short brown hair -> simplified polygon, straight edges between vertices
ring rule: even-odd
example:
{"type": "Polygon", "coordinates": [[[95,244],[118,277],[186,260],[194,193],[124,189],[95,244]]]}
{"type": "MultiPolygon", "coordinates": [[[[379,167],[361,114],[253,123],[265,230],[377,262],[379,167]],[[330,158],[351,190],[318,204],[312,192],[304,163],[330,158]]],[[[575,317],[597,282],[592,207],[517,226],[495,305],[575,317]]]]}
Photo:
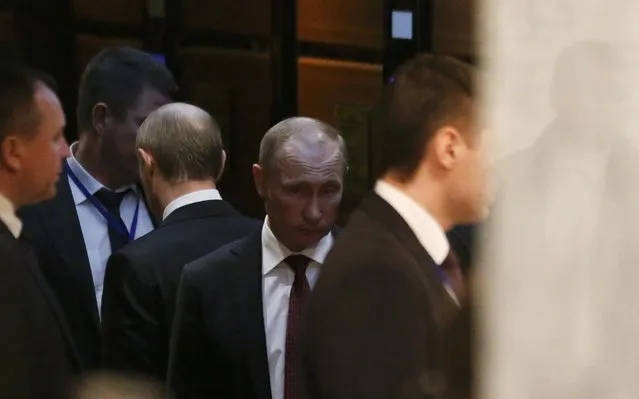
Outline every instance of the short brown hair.
{"type": "Polygon", "coordinates": [[[0,65],[0,142],[4,140],[10,133],[19,133],[29,137],[35,135],[41,120],[41,116],[39,111],[35,102],[35,94],[39,83],[40,84],[55,90],[55,82],[45,74],[41,72],[24,67],[15,65],[0,65]]]}
{"type": "Polygon", "coordinates": [[[172,103],[160,107],[149,115],[140,127],[135,146],[149,152],[153,155],[160,171],[166,180],[175,183],[179,183],[191,180],[197,180],[218,179],[223,168],[223,146],[219,126],[213,117],[203,110],[190,104],[180,103],[172,103]]]}
{"type": "Polygon", "coordinates": [[[402,178],[408,178],[414,174],[424,156],[424,149],[437,130],[446,124],[469,117],[472,111],[472,101],[475,96],[475,76],[474,68],[463,62],[447,56],[423,54],[410,59],[399,67],[391,82],[386,88],[378,111],[379,131],[383,141],[382,174],[392,171],[402,178]]]}

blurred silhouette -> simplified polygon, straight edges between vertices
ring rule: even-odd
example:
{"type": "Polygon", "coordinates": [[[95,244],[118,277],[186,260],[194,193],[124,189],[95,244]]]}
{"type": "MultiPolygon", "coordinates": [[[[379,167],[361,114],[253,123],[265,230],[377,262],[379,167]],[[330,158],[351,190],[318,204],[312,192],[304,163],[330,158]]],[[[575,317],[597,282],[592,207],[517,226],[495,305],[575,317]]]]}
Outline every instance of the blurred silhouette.
{"type": "Polygon", "coordinates": [[[616,383],[624,369],[639,367],[639,352],[622,349],[614,344],[636,328],[627,329],[631,314],[620,307],[639,281],[636,269],[638,229],[636,206],[639,202],[639,153],[627,138],[627,127],[635,128],[632,115],[624,111],[629,106],[624,81],[623,48],[600,42],[579,42],[565,48],[558,56],[550,98],[556,115],[531,148],[511,156],[502,166],[500,194],[495,212],[488,226],[489,235],[482,272],[481,318],[482,360],[490,359],[488,383],[500,384],[502,392],[529,392],[531,397],[562,398],[601,396],[614,397],[629,385],[616,383]]]}
{"type": "Polygon", "coordinates": [[[52,198],[56,192],[56,186],[63,160],[70,152],[63,133],[66,122],[60,102],[52,87],[45,83],[50,80],[37,72],[18,67],[1,66],[0,71],[0,317],[2,324],[0,331],[0,397],[16,399],[66,399],[70,389],[82,367],[81,362],[59,303],[42,276],[32,246],[20,239],[23,226],[16,214],[16,209],[52,198]]]}
{"type": "Polygon", "coordinates": [[[301,340],[304,387],[308,398],[358,398],[377,399],[441,398],[448,397],[447,354],[445,346],[448,328],[466,302],[465,291],[455,252],[464,247],[461,232],[457,231],[447,238],[444,232],[460,223],[473,223],[484,218],[489,210],[490,196],[486,189],[489,168],[485,151],[486,133],[478,127],[475,115],[476,96],[474,68],[451,58],[424,54],[407,61],[397,71],[394,82],[386,87],[380,110],[380,134],[385,140],[382,173],[375,186],[352,215],[329,255],[308,308],[301,340]]]}

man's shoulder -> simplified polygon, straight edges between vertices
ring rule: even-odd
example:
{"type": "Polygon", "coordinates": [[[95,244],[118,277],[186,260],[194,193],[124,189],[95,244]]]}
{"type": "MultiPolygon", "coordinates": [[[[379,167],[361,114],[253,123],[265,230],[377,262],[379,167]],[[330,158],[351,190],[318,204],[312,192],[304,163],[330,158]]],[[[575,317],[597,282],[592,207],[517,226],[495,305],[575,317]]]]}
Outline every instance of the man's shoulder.
{"type": "Polygon", "coordinates": [[[353,211],[344,227],[340,228],[335,235],[335,245],[333,250],[341,251],[342,249],[348,252],[350,248],[362,248],[365,253],[372,253],[379,248],[380,243],[386,243],[392,240],[393,236],[391,231],[394,226],[388,226],[382,225],[380,221],[374,219],[369,212],[360,207],[353,211]]]}
{"type": "Polygon", "coordinates": [[[222,224],[207,218],[196,218],[172,224],[162,225],[124,247],[119,253],[123,256],[133,259],[160,259],[169,257],[177,251],[186,251],[193,250],[200,253],[201,248],[218,248],[258,230],[259,222],[241,215],[230,215],[222,224]],[[224,234],[220,235],[221,230],[224,234]]]}
{"type": "Polygon", "coordinates": [[[25,232],[28,233],[34,224],[39,223],[44,219],[56,215],[65,207],[74,207],[73,197],[69,191],[69,187],[66,175],[62,175],[57,185],[56,195],[50,199],[34,204],[21,207],[16,213],[23,223],[25,232]]]}
{"type": "MultiPolygon", "coordinates": [[[[261,248],[257,247],[261,242],[259,239],[259,233],[256,232],[248,236],[226,244],[193,261],[185,266],[185,273],[195,278],[212,277],[237,272],[242,267],[241,263],[248,258],[253,258],[247,255],[255,253],[260,253],[261,248]]],[[[249,259],[258,261],[260,259],[249,259]]]]}
{"type": "Polygon", "coordinates": [[[322,274],[333,275],[332,270],[337,272],[334,276],[345,277],[349,272],[358,273],[365,272],[374,268],[394,268],[398,261],[400,262],[405,251],[388,226],[383,226],[366,212],[355,210],[349,219],[348,223],[342,228],[336,237],[333,247],[326,260],[322,274]]]}

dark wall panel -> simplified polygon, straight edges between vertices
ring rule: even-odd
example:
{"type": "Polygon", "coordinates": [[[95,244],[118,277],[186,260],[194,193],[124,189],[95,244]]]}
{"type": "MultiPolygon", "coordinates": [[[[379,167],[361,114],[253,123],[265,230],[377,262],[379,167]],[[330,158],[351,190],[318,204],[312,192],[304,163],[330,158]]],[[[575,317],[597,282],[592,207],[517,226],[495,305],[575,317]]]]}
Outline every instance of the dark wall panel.
{"type": "Polygon", "coordinates": [[[262,0],[180,0],[183,25],[185,29],[222,31],[227,33],[248,36],[268,36],[270,32],[270,2],[262,0]]]}
{"type": "Polygon", "coordinates": [[[369,188],[372,177],[370,173],[371,157],[370,116],[381,95],[382,89],[382,65],[306,58],[301,58],[299,65],[299,115],[312,117],[325,121],[340,130],[347,143],[349,158],[350,170],[347,174],[343,209],[347,212],[352,209],[369,188]]]}
{"type": "Polygon", "coordinates": [[[349,45],[361,47],[378,48],[383,47],[383,30],[382,17],[383,7],[382,0],[324,0],[320,1],[314,0],[298,0],[298,36],[301,41],[317,42],[342,45],[349,45]]]}
{"type": "Polygon", "coordinates": [[[182,76],[181,86],[184,98],[207,109],[220,123],[228,131],[224,133],[229,162],[221,186],[223,194],[236,206],[247,213],[260,214],[262,207],[256,195],[251,176],[251,165],[257,161],[260,140],[263,135],[270,126],[270,116],[272,93],[270,67],[270,61],[268,53],[196,47],[183,49],[180,53],[182,76]]]}
{"type": "Polygon", "coordinates": [[[76,68],[77,76],[81,76],[83,70],[90,60],[104,48],[113,46],[129,45],[140,49],[142,45],[141,41],[128,38],[110,38],[86,35],[78,35],[76,38],[76,68]]]}
{"type": "Polygon", "coordinates": [[[15,25],[15,21],[13,13],[6,12],[2,12],[0,15],[0,46],[12,45],[16,39],[15,25]]]}
{"type": "Polygon", "coordinates": [[[479,10],[477,0],[434,0],[433,5],[433,49],[435,52],[459,56],[476,56],[478,39],[475,29],[476,25],[475,21],[479,10]]]}
{"type": "Polygon", "coordinates": [[[145,0],[107,0],[103,1],[91,0],[72,0],[72,8],[74,17],[87,20],[109,23],[118,23],[134,25],[140,25],[143,23],[145,4],[145,0]]]}

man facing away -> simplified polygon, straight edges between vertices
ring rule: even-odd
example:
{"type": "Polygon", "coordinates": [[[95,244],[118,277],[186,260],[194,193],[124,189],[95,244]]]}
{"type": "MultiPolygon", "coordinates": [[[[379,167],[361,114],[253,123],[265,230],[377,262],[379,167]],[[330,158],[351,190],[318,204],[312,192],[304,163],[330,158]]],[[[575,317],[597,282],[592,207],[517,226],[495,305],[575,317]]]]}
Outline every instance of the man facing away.
{"type": "Polygon", "coordinates": [[[138,183],[138,172],[135,142],[138,127],[152,111],[169,102],[176,87],[171,73],[150,55],[135,49],[118,47],[104,50],[90,61],[81,78],[78,101],[78,119],[79,141],[71,145],[71,156],[66,160],[57,188],[57,195],[51,200],[23,211],[24,237],[35,247],[43,273],[60,301],[85,366],[90,369],[98,368],[101,362],[100,309],[105,266],[110,254],[129,242],[151,231],[154,225],[138,183]]]}
{"type": "Polygon", "coordinates": [[[347,166],[345,143],[336,130],[322,122],[308,118],[291,118],[278,123],[265,134],[260,147],[259,164],[254,165],[253,172],[256,187],[264,201],[267,215],[260,232],[224,247],[186,266],[181,279],[170,355],[169,382],[179,399],[215,397],[229,399],[297,399],[297,366],[294,362],[301,316],[311,288],[319,275],[320,267],[334,240],[333,231],[342,195],[344,174],[347,166]]]}
{"type": "Polygon", "coordinates": [[[55,296],[49,289],[37,266],[37,261],[29,248],[19,241],[22,224],[14,212],[17,208],[50,198],[55,195],[57,181],[61,173],[62,161],[70,153],[64,136],[65,118],[57,96],[41,77],[34,73],[13,67],[1,66],[0,71],[0,260],[0,319],[2,323],[0,330],[0,396],[13,399],[66,398],[71,392],[71,384],[82,366],[55,296]]]}
{"type": "Polygon", "coordinates": [[[139,155],[141,181],[150,204],[158,207],[157,212],[163,214],[162,223],[157,229],[113,254],[108,261],[102,310],[104,360],[106,368],[124,371],[132,371],[164,381],[168,363],[169,339],[173,318],[176,293],[183,265],[224,245],[259,230],[260,223],[239,214],[231,205],[222,199],[215,185],[222,173],[225,159],[219,127],[213,118],[203,110],[189,104],[173,103],[162,107],[150,114],[139,130],[136,145],[139,155]]]}
{"type": "Polygon", "coordinates": [[[463,303],[463,281],[453,258],[445,232],[455,225],[480,220],[487,212],[484,182],[483,134],[476,127],[476,105],[472,67],[451,58],[421,55],[406,62],[398,69],[394,82],[386,89],[381,106],[381,131],[384,138],[384,170],[373,191],[363,201],[351,217],[328,257],[308,307],[301,339],[301,359],[305,391],[309,399],[395,399],[440,398],[446,391],[444,332],[457,313],[458,303],[463,303]]]}

